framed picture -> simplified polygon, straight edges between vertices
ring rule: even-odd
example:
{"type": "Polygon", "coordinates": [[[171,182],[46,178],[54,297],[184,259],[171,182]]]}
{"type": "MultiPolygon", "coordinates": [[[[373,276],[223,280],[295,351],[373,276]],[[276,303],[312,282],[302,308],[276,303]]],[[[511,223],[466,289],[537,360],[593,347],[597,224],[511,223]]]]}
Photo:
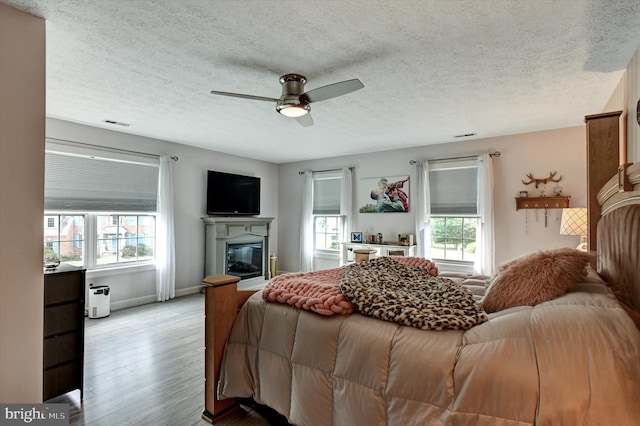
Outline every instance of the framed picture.
{"type": "Polygon", "coordinates": [[[363,242],[362,237],[362,232],[351,232],[351,242],[354,243],[361,243],[363,242]]]}
{"type": "Polygon", "coordinates": [[[400,246],[410,246],[414,244],[413,241],[413,234],[398,234],[397,244],[400,246]]]}
{"type": "Polygon", "coordinates": [[[358,191],[358,203],[360,213],[388,213],[397,212],[404,213],[409,212],[409,176],[389,176],[383,177],[362,179],[362,189],[358,191]]]}

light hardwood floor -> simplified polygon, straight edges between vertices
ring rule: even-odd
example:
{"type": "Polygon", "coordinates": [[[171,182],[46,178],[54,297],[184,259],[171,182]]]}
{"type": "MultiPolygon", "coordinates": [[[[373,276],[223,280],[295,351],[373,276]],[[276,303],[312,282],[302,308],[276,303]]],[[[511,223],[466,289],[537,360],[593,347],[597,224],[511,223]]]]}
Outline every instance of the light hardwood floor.
{"type": "MultiPolygon", "coordinates": [[[[137,425],[205,426],[209,424],[201,418],[204,405],[204,295],[196,294],[161,303],[156,303],[112,312],[109,317],[97,319],[85,319],[84,397],[81,404],[79,391],[74,391],[50,401],[70,403],[70,425],[137,425]]],[[[243,405],[242,409],[216,422],[216,426],[270,425],[283,424],[283,418],[271,417],[271,413],[261,411],[266,417],[243,405]]]]}

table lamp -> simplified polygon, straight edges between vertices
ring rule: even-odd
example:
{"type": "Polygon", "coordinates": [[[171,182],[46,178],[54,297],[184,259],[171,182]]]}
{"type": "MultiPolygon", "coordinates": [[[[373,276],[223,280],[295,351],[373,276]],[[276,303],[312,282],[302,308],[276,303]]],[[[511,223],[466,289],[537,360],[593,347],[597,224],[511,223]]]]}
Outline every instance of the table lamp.
{"type": "Polygon", "coordinates": [[[562,210],[562,217],[560,227],[560,234],[565,235],[576,235],[581,237],[580,244],[576,247],[578,250],[587,251],[587,208],[566,208],[562,210]]]}

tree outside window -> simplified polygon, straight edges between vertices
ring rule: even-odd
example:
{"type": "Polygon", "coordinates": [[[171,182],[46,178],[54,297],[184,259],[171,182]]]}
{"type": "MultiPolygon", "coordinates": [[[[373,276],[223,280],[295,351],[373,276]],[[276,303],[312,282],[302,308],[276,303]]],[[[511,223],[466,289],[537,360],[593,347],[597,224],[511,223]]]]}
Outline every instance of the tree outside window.
{"type": "Polygon", "coordinates": [[[478,217],[431,217],[431,251],[433,259],[440,259],[461,261],[468,262],[474,262],[476,257],[476,234],[479,221],[478,217]]]}
{"type": "Polygon", "coordinates": [[[340,250],[340,226],[341,218],[338,216],[315,216],[314,221],[315,249],[320,250],[340,250]]]}

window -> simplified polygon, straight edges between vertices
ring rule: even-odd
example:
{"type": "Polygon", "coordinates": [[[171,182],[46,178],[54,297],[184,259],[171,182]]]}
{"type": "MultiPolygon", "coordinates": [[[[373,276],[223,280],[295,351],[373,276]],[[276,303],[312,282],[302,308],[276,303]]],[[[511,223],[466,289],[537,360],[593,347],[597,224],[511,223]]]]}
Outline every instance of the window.
{"type": "Polygon", "coordinates": [[[155,248],[155,217],[148,215],[144,216],[136,215],[96,215],[96,265],[103,265],[153,260],[155,248]]]}
{"type": "Polygon", "coordinates": [[[340,250],[340,228],[341,218],[338,216],[324,216],[314,215],[314,248],[317,250],[340,250]]]}
{"type": "Polygon", "coordinates": [[[81,215],[49,215],[45,216],[44,243],[44,257],[57,256],[63,262],[78,266],[84,265],[84,254],[82,249],[84,238],[84,217],[81,215]]]}
{"type": "Polygon", "coordinates": [[[476,233],[478,225],[478,218],[431,216],[431,254],[434,259],[448,260],[466,262],[474,262],[476,250],[476,233]]]}
{"type": "Polygon", "coordinates": [[[45,158],[45,211],[44,247],[45,255],[58,255],[61,261],[90,269],[129,265],[153,261],[155,256],[156,212],[158,177],[158,160],[117,152],[103,151],[73,144],[69,145],[48,140],[45,158]]]}
{"type": "Polygon", "coordinates": [[[462,159],[434,161],[429,163],[429,186],[431,202],[430,218],[431,234],[431,257],[441,263],[455,263],[466,269],[472,270],[476,257],[476,237],[480,221],[478,210],[478,166],[476,157],[462,159]]]}
{"type": "Polygon", "coordinates": [[[338,172],[317,172],[313,174],[313,206],[314,250],[339,252],[342,232],[343,217],[340,214],[340,208],[341,174],[338,172]]]}
{"type": "Polygon", "coordinates": [[[44,249],[44,256],[56,255],[63,262],[78,266],[83,266],[89,269],[113,265],[150,261],[154,260],[155,244],[155,215],[106,215],[91,213],[80,215],[69,216],[65,215],[46,215],[46,221],[54,220],[56,224],[60,224],[53,233],[45,228],[44,249]],[[95,253],[85,253],[85,247],[96,247],[95,253]],[[85,222],[87,228],[96,230],[95,234],[85,234],[85,222]],[[111,225],[120,222],[125,225],[111,225]],[[86,240],[90,244],[84,244],[86,240]]]}

